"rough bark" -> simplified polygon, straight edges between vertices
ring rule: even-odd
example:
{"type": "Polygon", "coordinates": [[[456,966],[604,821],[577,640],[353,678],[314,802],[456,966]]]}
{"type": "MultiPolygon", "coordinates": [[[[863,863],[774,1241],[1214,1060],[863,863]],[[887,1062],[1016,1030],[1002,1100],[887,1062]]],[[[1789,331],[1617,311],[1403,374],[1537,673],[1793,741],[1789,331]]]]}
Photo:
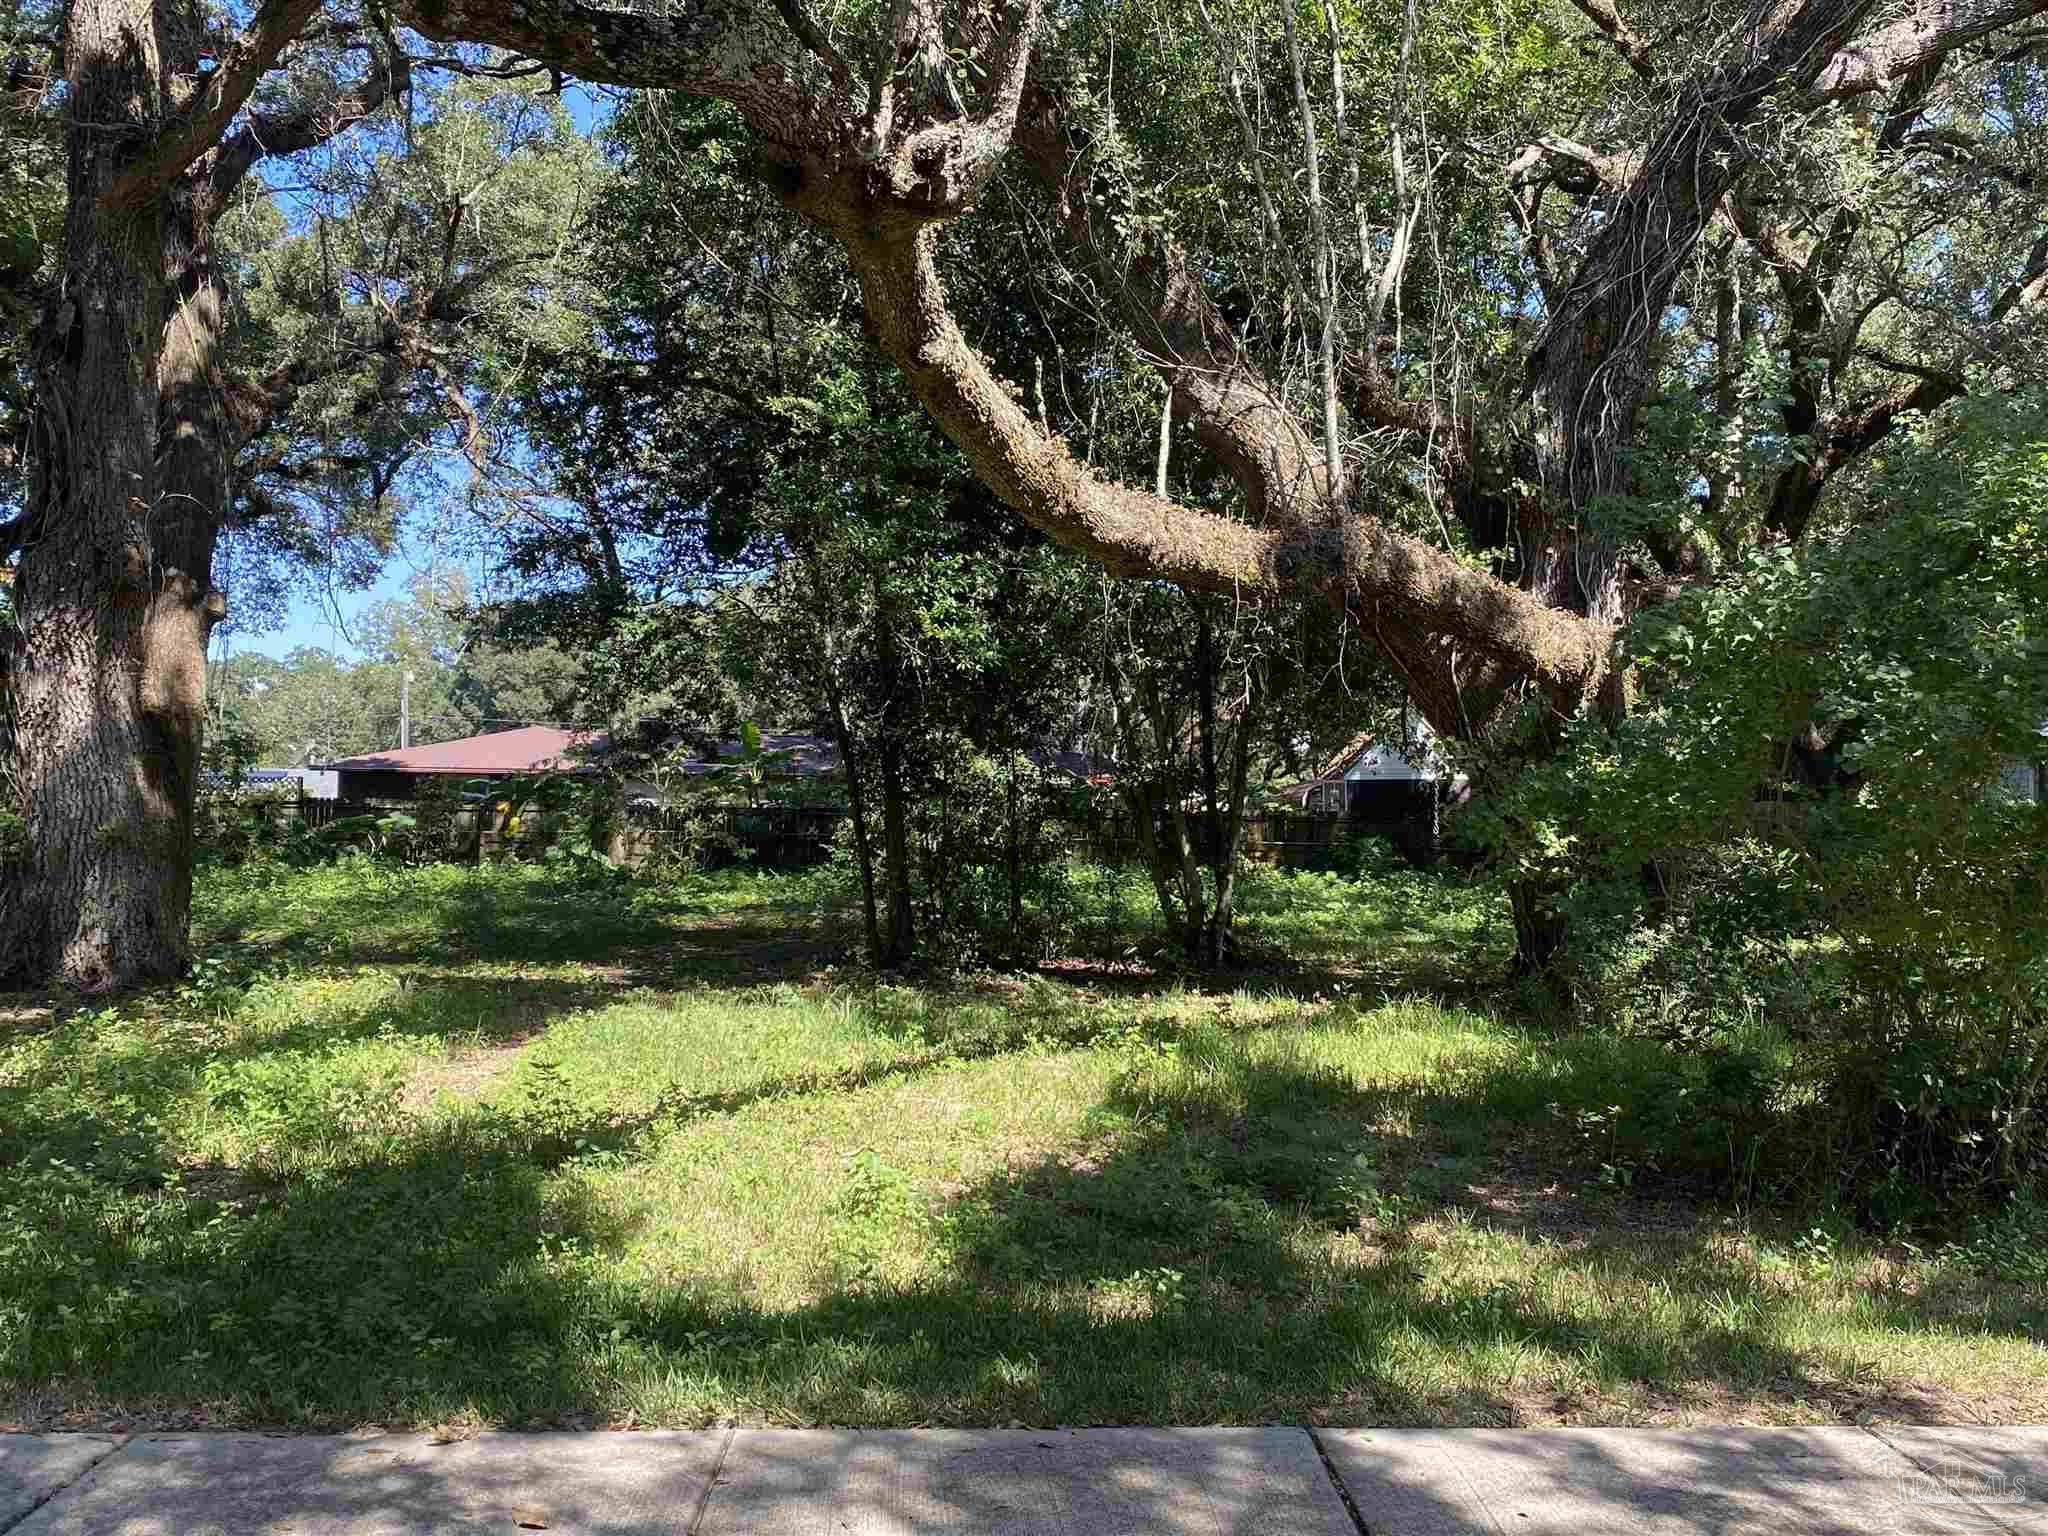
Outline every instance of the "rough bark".
{"type": "Polygon", "coordinates": [[[166,272],[203,233],[158,190],[136,207],[114,203],[131,147],[172,111],[196,64],[197,21],[128,0],[83,0],[71,8],[66,34],[69,204],[64,233],[64,281],[34,338],[39,412],[6,672],[13,729],[11,775],[28,829],[28,855],[0,886],[0,965],[21,976],[55,978],[89,991],[178,972],[185,960],[192,863],[192,807],[200,747],[205,637],[218,606],[208,584],[212,533],[203,512],[165,494],[185,487],[183,458],[158,463],[159,414],[178,397],[211,336],[204,294],[174,290],[176,337],[166,348],[166,272]]]}
{"type": "MultiPolygon", "coordinates": [[[[33,339],[38,416],[26,513],[3,543],[21,549],[14,590],[17,620],[0,667],[0,700],[12,721],[0,781],[21,803],[29,848],[0,881],[0,972],[97,991],[177,973],[185,962],[193,859],[193,813],[203,736],[205,647],[224,602],[210,584],[214,543],[231,499],[232,424],[218,362],[224,317],[211,228],[224,196],[266,152],[251,123],[223,151],[219,138],[284,45],[318,9],[315,0],[270,0],[209,70],[203,19],[195,6],[86,0],[69,8],[65,40],[68,202],[60,280],[33,339]]],[[[263,122],[288,148],[307,136],[303,127],[270,113],[263,122]]]]}
{"type": "MultiPolygon", "coordinates": [[[[1596,180],[1628,180],[1529,360],[1529,385],[1542,421],[1537,457],[1552,504],[1527,551],[1528,585],[1550,602],[1612,623],[1621,620],[1624,600],[1616,538],[1609,532],[1602,503],[1628,491],[1628,446],[1650,373],[1651,349],[1681,268],[1704,230],[1753,163],[1742,132],[1773,101],[1811,107],[1903,81],[1925,80],[1950,51],[2048,8],[2044,0],[1916,0],[1909,13],[1865,34],[1857,30],[1869,18],[1866,0],[1753,0],[1718,66],[1681,92],[1661,131],[1640,155],[1579,158],[1596,180]]],[[[1803,484],[1792,478],[1779,487],[1779,520],[1804,528],[1826,473],[1803,484]]],[[[1946,398],[1931,388],[1890,405],[1886,417],[1946,398]]],[[[1835,439],[1844,451],[1856,451],[1854,428],[1835,439]]],[[[1610,6],[1581,4],[1598,22],[1610,6]]]]}
{"type": "Polygon", "coordinates": [[[1812,105],[1882,90],[1930,62],[2004,28],[2048,10],[2041,0],[1913,0],[1906,13],[1834,50],[1802,95],[1803,102],[1812,105]]]}
{"type": "Polygon", "coordinates": [[[1547,602],[1617,626],[1624,619],[1619,547],[1606,504],[1630,490],[1627,452],[1651,372],[1652,347],[1680,271],[1705,228],[1750,163],[1740,132],[1775,96],[1812,78],[1816,63],[1833,58],[1849,41],[1868,7],[1864,0],[1753,0],[1733,46],[1719,65],[1686,89],[1596,238],[1529,360],[1529,383],[1539,417],[1538,464],[1552,504],[1525,558],[1528,584],[1547,602]]]}

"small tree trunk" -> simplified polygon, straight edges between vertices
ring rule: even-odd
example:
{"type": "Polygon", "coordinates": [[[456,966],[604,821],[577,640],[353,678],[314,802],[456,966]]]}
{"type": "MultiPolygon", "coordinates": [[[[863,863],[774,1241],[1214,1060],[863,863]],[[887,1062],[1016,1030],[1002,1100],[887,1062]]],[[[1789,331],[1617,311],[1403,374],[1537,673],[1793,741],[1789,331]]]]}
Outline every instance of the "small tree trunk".
{"type": "Polygon", "coordinates": [[[1212,875],[1216,895],[1209,923],[1209,963],[1219,967],[1235,955],[1233,928],[1235,881],[1244,836],[1251,742],[1258,725],[1258,712],[1262,699],[1257,667],[1247,670],[1246,702],[1237,725],[1232,746],[1230,784],[1219,839],[1215,846],[1212,875]]]}
{"type": "Polygon", "coordinates": [[[902,754],[900,741],[885,731],[880,747],[880,767],[884,828],[884,855],[888,908],[880,962],[888,968],[908,966],[915,954],[915,933],[902,754]]]}
{"type": "Polygon", "coordinates": [[[878,748],[884,828],[884,860],[888,902],[881,961],[885,967],[898,968],[908,965],[915,955],[915,936],[903,747],[904,681],[889,610],[878,589],[876,615],[878,656],[881,664],[883,692],[878,748]]]}
{"type": "Polygon", "coordinates": [[[1158,834],[1157,808],[1139,779],[1119,780],[1118,789],[1132,817],[1135,840],[1147,873],[1153,884],[1163,923],[1169,932],[1181,933],[1183,921],[1175,889],[1176,866],[1169,863],[1158,834]]]}
{"type": "Polygon", "coordinates": [[[1165,854],[1178,878],[1183,927],[1180,937],[1184,953],[1190,962],[1200,964],[1203,958],[1203,940],[1207,925],[1207,896],[1202,878],[1202,863],[1197,835],[1191,831],[1187,813],[1181,804],[1170,804],[1166,825],[1170,836],[1165,854]]]}
{"type": "Polygon", "coordinates": [[[1205,922],[1191,935],[1198,947],[1197,958],[1206,968],[1219,968],[1223,962],[1227,922],[1224,870],[1234,858],[1234,849],[1226,855],[1217,758],[1218,723],[1216,702],[1217,664],[1213,619],[1208,602],[1197,599],[1197,644],[1194,665],[1199,714],[1199,763],[1203,794],[1202,849],[1215,880],[1215,902],[1205,922]]]}
{"type": "Polygon", "coordinates": [[[1018,803],[1018,753],[1013,745],[1010,753],[1009,774],[1007,789],[1007,848],[1006,853],[1009,908],[1009,928],[1013,938],[1020,930],[1022,921],[1021,886],[1021,854],[1018,803]]]}
{"type": "MultiPolygon", "coordinates": [[[[854,736],[844,705],[844,696],[837,677],[837,661],[828,635],[823,640],[824,665],[820,670],[820,680],[831,720],[835,747],[845,770],[857,865],[861,881],[866,949],[872,963],[881,964],[885,955],[878,918],[871,831],[868,824],[861,772],[854,736]]],[[[831,611],[821,603],[820,613],[831,611]]]]}

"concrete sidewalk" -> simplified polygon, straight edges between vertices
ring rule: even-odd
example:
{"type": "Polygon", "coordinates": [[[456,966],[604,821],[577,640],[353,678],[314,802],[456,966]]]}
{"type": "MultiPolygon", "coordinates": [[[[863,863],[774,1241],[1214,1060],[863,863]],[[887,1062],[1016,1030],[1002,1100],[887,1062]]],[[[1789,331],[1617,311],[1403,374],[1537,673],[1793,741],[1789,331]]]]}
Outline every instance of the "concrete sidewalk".
{"type": "Polygon", "coordinates": [[[489,1435],[439,1445],[420,1435],[305,1437],[249,1435],[0,1435],[0,1534],[22,1536],[450,1536],[454,1533],[703,1536],[1324,1536],[1596,1536],[1672,1532],[1942,1536],[2048,1536],[2048,1428],[1489,1430],[1124,1429],[1035,1431],[740,1431],[489,1435]]]}

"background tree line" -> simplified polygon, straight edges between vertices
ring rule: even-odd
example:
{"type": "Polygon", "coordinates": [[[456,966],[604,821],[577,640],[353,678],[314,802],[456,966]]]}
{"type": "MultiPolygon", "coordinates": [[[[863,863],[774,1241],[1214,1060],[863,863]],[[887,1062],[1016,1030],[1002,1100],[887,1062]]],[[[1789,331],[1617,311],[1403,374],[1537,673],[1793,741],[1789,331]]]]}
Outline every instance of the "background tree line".
{"type": "Polygon", "coordinates": [[[399,744],[401,700],[409,694],[411,744],[424,745],[511,726],[574,720],[580,680],[575,662],[551,644],[513,651],[472,640],[467,583],[459,574],[419,577],[406,600],[387,600],[371,607],[351,629],[359,654],[351,658],[317,647],[298,647],[279,658],[254,650],[230,654],[215,663],[207,686],[218,732],[244,766],[300,766],[341,757],[391,750],[399,744]]]}

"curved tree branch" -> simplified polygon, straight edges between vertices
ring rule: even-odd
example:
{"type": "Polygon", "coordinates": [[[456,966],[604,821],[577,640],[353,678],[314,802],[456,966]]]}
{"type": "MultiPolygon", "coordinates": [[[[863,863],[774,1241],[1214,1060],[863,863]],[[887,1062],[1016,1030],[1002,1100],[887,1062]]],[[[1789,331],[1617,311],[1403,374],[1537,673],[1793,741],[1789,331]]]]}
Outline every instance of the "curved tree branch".
{"type": "Polygon", "coordinates": [[[1178,242],[1151,220],[1131,218],[1143,206],[1143,195],[1121,171],[1107,124],[1092,124],[1051,90],[1035,86],[1027,96],[1015,138],[1026,166],[1054,199],[1059,232],[1069,252],[1095,277],[1168,385],[1174,415],[1208,448],[1245,493],[1253,519],[1293,526],[1328,521],[1331,478],[1324,456],[1264,378],[1244,358],[1241,346],[1178,242]]]}
{"type": "Polygon", "coordinates": [[[320,0],[267,0],[201,84],[192,100],[150,140],[143,154],[123,167],[103,196],[108,207],[131,210],[140,206],[200,157],[213,149],[285,46],[295,39],[318,12],[320,0]]]}
{"type": "MultiPolygon", "coordinates": [[[[1045,437],[968,344],[950,312],[933,256],[936,230],[924,229],[906,238],[870,240],[844,235],[876,333],[917,395],[997,497],[1062,545],[1088,555],[1113,573],[1176,582],[1199,591],[1325,595],[1381,632],[1397,629],[1413,647],[1456,645],[1472,657],[1496,660],[1541,685],[1564,708],[1574,708],[1604,675],[1611,633],[1608,627],[1556,609],[1368,516],[1347,516],[1337,527],[1262,530],[1103,480],[1074,459],[1060,439],[1045,437]]],[[[1430,711],[1455,724],[1455,706],[1430,711]]]]}
{"type": "Polygon", "coordinates": [[[266,158],[296,153],[319,146],[409,91],[411,63],[401,49],[386,49],[382,69],[373,69],[360,84],[329,101],[312,103],[291,111],[256,112],[222,143],[210,169],[211,189],[217,206],[224,205],[255,165],[266,158]]]}
{"type": "Polygon", "coordinates": [[[1914,0],[1907,14],[1834,50],[1800,99],[1809,106],[1884,89],[1932,61],[2008,26],[2048,11],[2048,0],[1914,0]]]}

